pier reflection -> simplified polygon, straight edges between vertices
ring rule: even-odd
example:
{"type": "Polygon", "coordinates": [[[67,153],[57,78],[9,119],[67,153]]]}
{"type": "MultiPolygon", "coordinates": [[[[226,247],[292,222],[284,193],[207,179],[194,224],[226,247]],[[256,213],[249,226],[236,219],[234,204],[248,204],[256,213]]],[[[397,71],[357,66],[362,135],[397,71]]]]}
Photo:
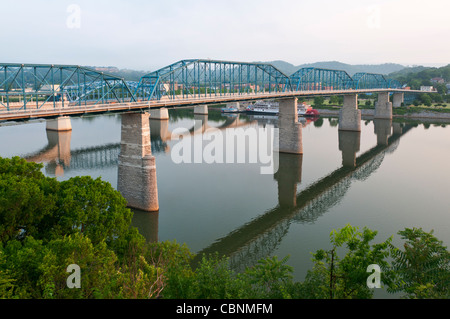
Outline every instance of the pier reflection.
{"type": "Polygon", "coordinates": [[[339,149],[342,153],[342,167],[349,167],[354,168],[356,165],[356,155],[360,149],[361,136],[361,132],[355,131],[346,131],[338,130],[339,144],[339,149]]]}
{"type": "Polygon", "coordinates": [[[27,157],[28,161],[40,163],[47,163],[45,169],[47,174],[54,175],[60,177],[64,176],[64,167],[67,167],[71,165],[71,141],[72,131],[60,131],[46,130],[46,134],[48,143],[47,146],[36,154],[27,157]]]}
{"type": "Polygon", "coordinates": [[[297,206],[297,185],[301,183],[302,175],[302,171],[303,155],[295,154],[279,153],[279,167],[278,171],[274,174],[274,178],[277,182],[278,186],[278,200],[281,207],[293,208],[297,206]]]}
{"type": "Polygon", "coordinates": [[[360,147],[360,132],[339,132],[339,143],[343,158],[342,167],[325,176],[301,191],[297,192],[298,185],[301,181],[302,158],[306,155],[280,154],[280,169],[274,176],[278,184],[279,202],[277,206],[267,211],[262,215],[215,242],[198,253],[194,262],[198,262],[203,254],[219,253],[230,258],[231,266],[235,271],[241,271],[248,267],[253,265],[258,261],[271,255],[287,233],[291,223],[313,223],[334,206],[343,198],[354,180],[365,180],[378,169],[383,161],[385,154],[396,150],[400,138],[410,130],[412,126],[404,126],[401,133],[386,137],[390,129],[386,126],[390,122],[383,120],[378,122],[377,127],[384,142],[379,144],[359,156],[355,157],[360,147]]]}
{"type": "Polygon", "coordinates": [[[388,145],[388,140],[389,138],[392,134],[392,120],[386,119],[374,119],[374,131],[377,137],[377,144],[380,145],[388,145]]]}

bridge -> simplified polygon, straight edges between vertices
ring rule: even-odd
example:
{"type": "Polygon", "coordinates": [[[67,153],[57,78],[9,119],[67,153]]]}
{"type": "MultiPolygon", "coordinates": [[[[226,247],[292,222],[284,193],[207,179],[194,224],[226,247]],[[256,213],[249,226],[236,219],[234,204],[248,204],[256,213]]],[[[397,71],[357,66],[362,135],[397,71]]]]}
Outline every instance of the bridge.
{"type": "MultiPolygon", "coordinates": [[[[72,65],[18,64],[4,63],[0,64],[0,121],[63,117],[93,113],[118,112],[164,109],[159,115],[162,120],[166,115],[164,108],[183,107],[197,107],[197,113],[207,113],[207,104],[235,103],[269,99],[294,99],[298,97],[313,96],[349,95],[355,97],[359,94],[378,93],[380,116],[389,117],[390,109],[383,104],[389,101],[389,94],[393,94],[393,106],[400,106],[404,99],[404,93],[417,94],[421,91],[404,90],[399,82],[380,74],[358,73],[352,77],[344,71],[313,68],[303,68],[289,76],[270,64],[194,59],[180,61],[145,75],[137,82],[127,81],[116,76],[85,67],[72,65]]],[[[348,100],[343,109],[352,101],[348,100]]]]}

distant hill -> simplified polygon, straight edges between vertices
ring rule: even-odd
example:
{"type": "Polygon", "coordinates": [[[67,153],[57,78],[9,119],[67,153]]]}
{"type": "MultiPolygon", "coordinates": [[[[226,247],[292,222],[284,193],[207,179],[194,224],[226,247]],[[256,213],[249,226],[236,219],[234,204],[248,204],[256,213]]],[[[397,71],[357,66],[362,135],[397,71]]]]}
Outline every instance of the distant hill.
{"type": "Polygon", "coordinates": [[[116,76],[123,78],[127,81],[139,81],[141,77],[151,72],[147,71],[142,71],[126,69],[118,69],[117,67],[111,66],[87,66],[90,68],[116,76]]]}
{"type": "Polygon", "coordinates": [[[323,68],[327,69],[340,70],[346,71],[351,77],[356,73],[361,72],[383,74],[385,75],[405,69],[405,66],[399,64],[391,63],[380,64],[372,65],[351,65],[336,61],[329,61],[312,63],[308,64],[304,64],[296,66],[290,63],[283,61],[270,61],[269,63],[273,65],[283,72],[288,75],[292,74],[301,68],[308,67],[323,68]]]}
{"type": "Polygon", "coordinates": [[[395,79],[399,80],[401,82],[405,83],[413,89],[418,89],[422,86],[435,86],[438,91],[442,94],[447,93],[447,89],[446,84],[450,84],[450,64],[443,67],[435,68],[437,67],[415,67],[407,68],[403,70],[389,74],[389,77],[395,79]]]}
{"type": "Polygon", "coordinates": [[[406,75],[410,73],[417,73],[428,69],[432,69],[430,67],[420,66],[415,66],[411,67],[405,67],[404,69],[390,73],[389,72],[389,77],[393,77],[395,78],[397,77],[406,75]]]}

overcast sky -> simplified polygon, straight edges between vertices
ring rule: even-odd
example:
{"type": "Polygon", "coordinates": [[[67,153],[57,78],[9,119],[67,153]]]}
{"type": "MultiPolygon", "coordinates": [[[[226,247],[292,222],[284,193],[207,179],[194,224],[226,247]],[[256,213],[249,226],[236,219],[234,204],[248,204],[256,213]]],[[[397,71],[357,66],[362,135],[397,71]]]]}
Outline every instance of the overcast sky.
{"type": "Polygon", "coordinates": [[[444,0],[285,0],[163,0],[89,0],[0,0],[0,62],[43,63],[109,66],[149,71],[183,59],[192,58],[206,58],[237,61],[262,61],[283,60],[295,65],[323,61],[338,61],[351,64],[399,63],[405,65],[450,65],[450,0],[444,0]]]}

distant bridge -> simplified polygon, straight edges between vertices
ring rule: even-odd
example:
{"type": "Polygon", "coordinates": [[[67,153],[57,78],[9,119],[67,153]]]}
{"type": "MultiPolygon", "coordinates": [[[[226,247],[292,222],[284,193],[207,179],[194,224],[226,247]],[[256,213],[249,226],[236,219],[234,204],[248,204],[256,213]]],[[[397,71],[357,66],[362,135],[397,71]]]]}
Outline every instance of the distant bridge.
{"type": "Polygon", "coordinates": [[[336,95],[371,93],[420,93],[420,91],[404,90],[399,82],[380,74],[358,73],[352,77],[344,71],[314,68],[303,68],[289,76],[270,64],[193,59],[180,61],[143,76],[138,82],[133,82],[86,67],[71,65],[20,64],[0,63],[0,120],[19,120],[37,118],[46,118],[93,113],[116,112],[154,108],[188,106],[268,99],[277,99],[321,95],[327,96],[336,95]]]}

